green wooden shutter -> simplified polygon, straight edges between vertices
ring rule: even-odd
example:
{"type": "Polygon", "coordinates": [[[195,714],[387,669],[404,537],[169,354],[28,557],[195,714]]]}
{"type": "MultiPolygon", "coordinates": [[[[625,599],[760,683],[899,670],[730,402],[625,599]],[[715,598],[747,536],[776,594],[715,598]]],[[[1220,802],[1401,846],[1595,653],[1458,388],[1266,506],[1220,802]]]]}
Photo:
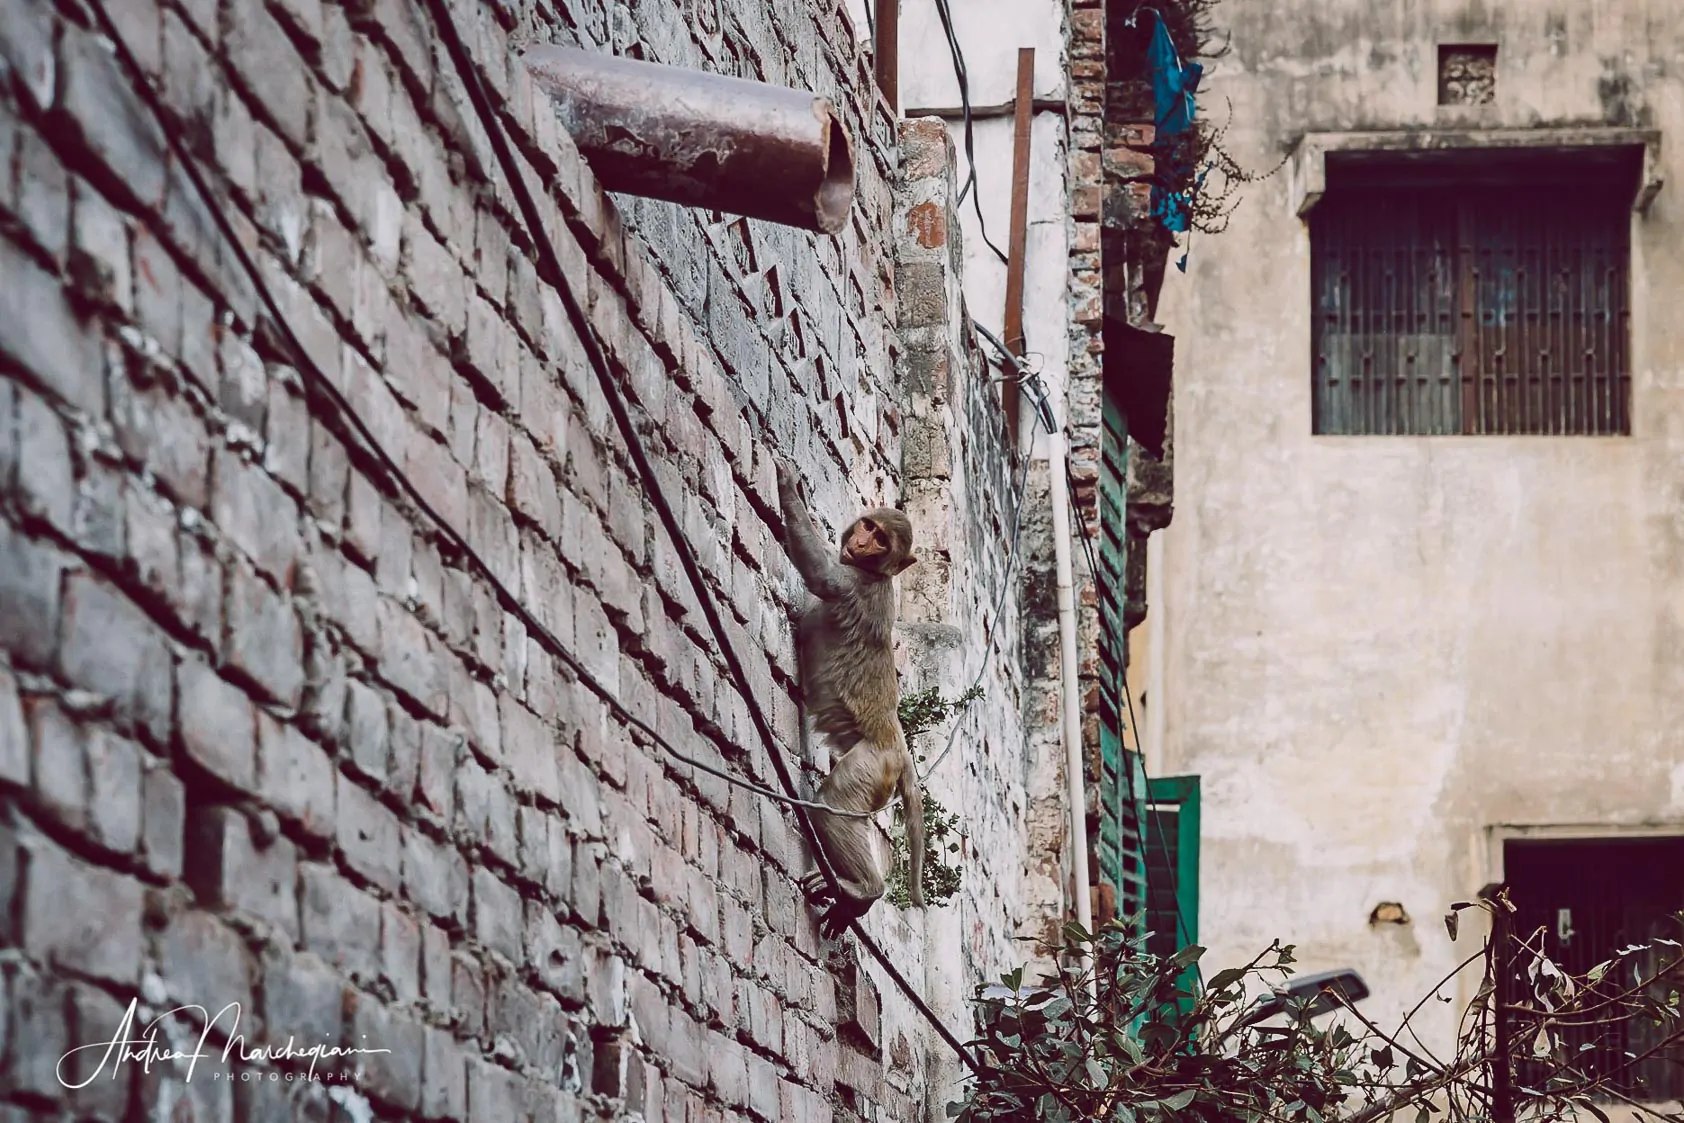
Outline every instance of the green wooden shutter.
{"type": "MultiPolygon", "coordinates": [[[[1147,906],[1148,950],[1165,958],[1198,941],[1200,798],[1199,776],[1193,775],[1153,778],[1147,783],[1146,842],[1148,881],[1147,906]]],[[[1181,974],[1177,986],[1187,996],[1177,1000],[1182,1009],[1189,1009],[1199,988],[1200,977],[1196,964],[1181,974]]]]}
{"type": "Polygon", "coordinates": [[[1101,473],[1099,491],[1100,539],[1098,583],[1100,667],[1099,700],[1101,764],[1098,852],[1099,879],[1114,890],[1118,915],[1143,932],[1148,907],[1145,846],[1145,777],[1138,754],[1123,747],[1127,701],[1124,673],[1127,637],[1124,611],[1127,537],[1126,518],[1127,427],[1121,403],[1108,385],[1104,400],[1101,473]]]}
{"type": "Polygon", "coordinates": [[[1147,782],[1147,843],[1149,892],[1147,905],[1150,950],[1168,956],[1198,940],[1200,801],[1200,778],[1194,775],[1153,778],[1147,782]]]}

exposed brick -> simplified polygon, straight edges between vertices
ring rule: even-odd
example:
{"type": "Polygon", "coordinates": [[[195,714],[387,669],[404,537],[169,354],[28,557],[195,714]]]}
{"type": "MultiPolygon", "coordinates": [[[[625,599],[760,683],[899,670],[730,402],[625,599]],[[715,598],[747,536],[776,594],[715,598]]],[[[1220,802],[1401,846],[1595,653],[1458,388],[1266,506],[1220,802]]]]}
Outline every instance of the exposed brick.
{"type": "Polygon", "coordinates": [[[403,268],[414,296],[423,308],[452,336],[461,335],[466,326],[467,280],[455,258],[431,235],[417,218],[412,216],[405,222],[403,236],[403,268]]]}
{"type": "Polygon", "coordinates": [[[428,712],[442,717],[448,699],[440,673],[436,641],[417,619],[401,605],[384,597],[379,604],[381,650],[378,673],[388,682],[428,712]]]}
{"type": "Polygon", "coordinates": [[[65,261],[69,235],[69,178],[63,166],[43,139],[32,130],[21,130],[18,135],[17,169],[18,187],[16,210],[26,233],[52,261],[55,267],[62,267],[65,261]]]}
{"type": "Polygon", "coordinates": [[[327,866],[305,862],[299,866],[300,907],[304,947],[356,981],[375,981],[379,972],[379,903],[327,866]]]}
{"type": "MultiPolygon", "coordinates": [[[[262,968],[263,1017],[270,1029],[271,1039],[284,1041],[291,1035],[301,1047],[316,1044],[335,1046],[344,1039],[344,1006],[348,996],[346,984],[321,958],[311,953],[294,954],[291,950],[269,945],[265,950],[262,968]]],[[[324,1062],[329,1071],[338,1067],[338,1062],[329,1059],[324,1062]]]]}
{"type": "Polygon", "coordinates": [[[166,493],[185,505],[202,509],[208,503],[210,442],[204,423],[186,400],[157,391],[141,392],[120,381],[113,384],[113,417],[119,443],[127,454],[142,461],[155,474],[166,493]]]}
{"type": "Polygon", "coordinates": [[[521,962],[522,936],[522,914],[519,894],[486,868],[478,867],[472,873],[472,897],[473,934],[483,945],[499,953],[513,963],[521,962]]]}
{"type": "Polygon", "coordinates": [[[466,862],[454,847],[436,842],[419,830],[408,830],[404,834],[403,881],[405,894],[433,916],[459,929],[466,928],[469,900],[469,872],[466,862]]]}
{"type": "Polygon", "coordinates": [[[424,1037],[422,1026],[403,1014],[389,1009],[364,992],[351,992],[348,1003],[350,1036],[353,1044],[367,1048],[378,1042],[378,1048],[390,1051],[362,1053],[352,1059],[357,1088],[375,1100],[403,1111],[413,1111],[419,1104],[423,1077],[424,1037]]]}
{"type": "Polygon", "coordinates": [[[231,910],[273,925],[293,941],[300,932],[297,890],[297,857],[294,845],[284,837],[271,838],[265,844],[255,837],[246,814],[229,807],[209,807],[196,812],[189,824],[186,877],[199,900],[209,906],[231,910]]]}
{"type": "Polygon", "coordinates": [[[211,514],[214,522],[252,560],[271,577],[283,584],[290,579],[292,565],[300,552],[296,505],[275,480],[260,469],[247,463],[232,451],[223,451],[216,454],[211,514]]]}
{"type": "Polygon", "coordinates": [[[586,998],[581,939],[577,929],[562,926],[548,908],[539,902],[528,900],[525,904],[525,961],[531,965],[541,983],[564,1001],[572,1005],[582,1004],[586,998]]]}
{"type": "Polygon", "coordinates": [[[142,946],[140,936],[143,896],[141,883],[120,873],[87,864],[41,837],[29,842],[22,914],[22,944],[31,956],[63,968],[119,984],[134,986],[138,979],[142,946]],[[75,908],[64,907],[65,902],[75,902],[75,908]]]}
{"type": "Polygon", "coordinates": [[[430,1119],[440,1119],[460,1122],[466,1118],[467,1104],[467,1067],[463,1053],[449,1033],[429,1026],[425,1030],[422,1092],[420,1106],[423,1115],[430,1119]]]}
{"type": "Polygon", "coordinates": [[[86,827],[91,786],[83,744],[86,732],[51,699],[42,699],[30,707],[30,731],[23,745],[34,765],[24,771],[25,783],[33,773],[34,794],[44,812],[72,830],[81,831],[86,827]]]}
{"type": "Polygon", "coordinates": [[[5,666],[0,666],[0,782],[21,786],[29,785],[31,772],[31,739],[19,693],[17,679],[5,666]]]}
{"type": "Polygon", "coordinates": [[[391,988],[398,1003],[410,1003],[421,996],[422,944],[421,931],[417,921],[389,902],[382,905],[381,916],[380,953],[382,977],[391,988]]]}
{"type": "Polygon", "coordinates": [[[462,1031],[476,1038],[485,1033],[485,974],[479,961],[465,952],[455,952],[451,957],[450,1001],[453,1018],[462,1031]]]}
{"type": "Polygon", "coordinates": [[[257,686],[262,696],[290,709],[297,706],[304,683],[302,627],[290,601],[273,590],[243,564],[229,566],[225,641],[222,653],[226,666],[257,686]]]}
{"type": "MultiPolygon", "coordinates": [[[[199,910],[188,910],[174,916],[159,939],[161,975],[174,1002],[201,1005],[212,1019],[229,1003],[238,1003],[242,1018],[252,1010],[252,981],[256,969],[240,935],[215,916],[199,910]]],[[[224,1016],[219,1023],[226,1028],[230,1019],[224,1016]]]]}
{"type": "Polygon", "coordinates": [[[388,892],[396,892],[401,882],[403,849],[400,822],[394,813],[347,776],[340,774],[337,780],[337,840],[349,868],[388,892]]]}
{"type": "Polygon", "coordinates": [[[256,722],[254,709],[249,699],[236,687],[222,678],[206,663],[189,658],[180,667],[180,733],[182,746],[188,758],[220,781],[242,791],[256,792],[256,722]]]}
{"type": "Polygon", "coordinates": [[[344,729],[344,739],[350,754],[350,762],[366,776],[377,781],[386,780],[388,768],[390,722],[386,704],[379,694],[361,682],[353,680],[347,683],[344,729]]]}
{"type": "Polygon", "coordinates": [[[60,42],[58,103],[79,142],[108,169],[112,178],[144,205],[154,207],[162,202],[166,181],[165,144],[159,125],[148,113],[112,53],[101,47],[93,34],[68,25],[60,42]]]}
{"type": "Polygon", "coordinates": [[[293,725],[283,723],[260,711],[258,715],[257,788],[264,798],[280,815],[297,824],[309,836],[322,839],[331,838],[335,830],[335,772],[328,754],[293,725]]]}
{"type": "Polygon", "coordinates": [[[232,74],[250,91],[256,109],[296,147],[301,147],[308,141],[313,93],[308,71],[291,47],[291,42],[264,5],[242,4],[228,10],[222,43],[232,74]]]}
{"type": "Polygon", "coordinates": [[[430,92],[433,84],[434,62],[430,45],[432,41],[421,7],[412,0],[353,0],[347,7],[355,26],[365,29],[390,47],[402,65],[405,82],[422,93],[430,92]]]}
{"type": "Polygon", "coordinates": [[[0,644],[24,665],[46,669],[56,658],[60,616],[62,576],[67,559],[47,544],[33,541],[0,519],[0,603],[5,603],[7,611],[0,613],[0,644]]]}
{"type": "Polygon", "coordinates": [[[140,842],[143,822],[143,794],[142,751],[135,742],[108,730],[96,729],[91,732],[86,743],[86,765],[90,783],[89,822],[90,834],[96,843],[117,853],[128,854],[135,852],[140,842]]]}
{"type": "Polygon", "coordinates": [[[176,776],[160,765],[150,762],[142,780],[142,824],[141,857],[149,870],[164,877],[175,878],[182,874],[185,846],[186,816],[185,786],[176,776]]]}
{"type": "Polygon", "coordinates": [[[554,733],[543,721],[505,694],[501,700],[502,730],[502,748],[517,789],[553,803],[560,800],[560,783],[554,733]]]}
{"type": "MultiPolygon", "coordinates": [[[[118,1119],[126,1118],[135,1090],[136,1072],[123,1075],[107,1071],[102,1078],[94,1078],[100,1070],[99,1051],[89,1050],[75,1058],[76,1066],[66,1065],[65,1083],[83,1086],[71,1089],[69,1097],[78,1115],[85,1118],[118,1119]]],[[[67,1026],[71,1040],[79,1042],[102,1042],[117,1039],[123,1026],[127,1005],[96,987],[76,983],[67,988],[67,1026]]]]}
{"type": "Polygon", "coordinates": [[[173,660],[164,634],[138,607],[102,581],[84,572],[71,575],[65,582],[63,636],[59,667],[69,682],[112,699],[119,715],[132,722],[157,744],[166,742],[171,719],[173,675],[173,660]]]}

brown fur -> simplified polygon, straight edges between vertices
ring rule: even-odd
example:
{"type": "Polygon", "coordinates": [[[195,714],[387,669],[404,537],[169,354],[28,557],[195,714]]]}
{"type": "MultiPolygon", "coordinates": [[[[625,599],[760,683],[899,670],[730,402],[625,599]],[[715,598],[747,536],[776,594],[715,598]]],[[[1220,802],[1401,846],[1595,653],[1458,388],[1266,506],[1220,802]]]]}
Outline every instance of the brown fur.
{"type": "MultiPolygon", "coordinates": [[[[914,563],[911,524],[903,513],[885,508],[865,512],[847,529],[836,561],[817,531],[793,467],[779,460],[778,481],[789,555],[815,599],[804,611],[797,626],[797,645],[806,708],[816,731],[826,735],[839,758],[817,792],[817,800],[838,809],[857,812],[882,810],[898,789],[905,805],[911,861],[910,895],[913,905],[923,907],[924,824],[920,789],[898,715],[899,687],[892,655],[892,628],[896,614],[892,577],[914,563]]],[[[821,915],[821,929],[832,939],[871,907],[885,890],[876,858],[872,820],[817,812],[812,820],[841,891],[821,915]]],[[[821,870],[803,877],[803,888],[816,905],[833,896],[821,870]]]]}

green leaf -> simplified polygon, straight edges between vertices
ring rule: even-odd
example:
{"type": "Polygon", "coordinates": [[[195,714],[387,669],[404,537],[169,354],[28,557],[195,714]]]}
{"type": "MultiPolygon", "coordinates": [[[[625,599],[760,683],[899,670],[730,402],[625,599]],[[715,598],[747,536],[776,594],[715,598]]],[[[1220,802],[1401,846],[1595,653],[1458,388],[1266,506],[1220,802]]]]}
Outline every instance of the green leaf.
{"type": "Polygon", "coordinates": [[[1228,968],[1219,972],[1206,983],[1207,992],[1223,991],[1245,978],[1246,972],[1244,968],[1228,968]]]}
{"type": "Polygon", "coordinates": [[[1175,953],[1167,962],[1176,970],[1183,969],[1197,961],[1206,949],[1198,945],[1188,945],[1175,953]]]}

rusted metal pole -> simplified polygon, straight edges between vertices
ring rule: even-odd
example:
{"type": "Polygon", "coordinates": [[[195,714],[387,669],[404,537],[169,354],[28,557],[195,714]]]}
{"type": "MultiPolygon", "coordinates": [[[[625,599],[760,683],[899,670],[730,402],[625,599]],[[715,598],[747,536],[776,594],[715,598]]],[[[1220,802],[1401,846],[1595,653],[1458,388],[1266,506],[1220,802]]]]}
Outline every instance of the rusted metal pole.
{"type": "Polygon", "coordinates": [[[875,76],[892,112],[899,115],[898,91],[898,18],[899,0],[876,0],[874,39],[875,76]]]}
{"type": "Polygon", "coordinates": [[[1509,1009],[1512,962],[1511,933],[1512,923],[1506,893],[1500,890],[1489,897],[1493,905],[1492,914],[1491,948],[1494,989],[1491,999],[1493,1016],[1494,1055],[1492,1068],[1491,1123],[1515,1123],[1512,1054],[1512,1029],[1509,1009]]]}
{"type": "Polygon", "coordinates": [[[854,194],[854,168],[850,144],[830,101],[811,93],[747,80],[554,45],[529,48],[522,58],[537,87],[546,94],[603,187],[612,190],[729,212],[826,233],[836,233],[846,225],[854,194]]]}
{"type": "MultiPolygon", "coordinates": [[[[1005,343],[1015,356],[1022,357],[1024,348],[1023,310],[1033,100],[1034,48],[1020,48],[1018,55],[1017,88],[1015,108],[1013,170],[1003,335],[1005,343]]],[[[1009,432],[1016,441],[1019,425],[1020,393],[1015,379],[1004,382],[1002,401],[1009,432]]]]}

